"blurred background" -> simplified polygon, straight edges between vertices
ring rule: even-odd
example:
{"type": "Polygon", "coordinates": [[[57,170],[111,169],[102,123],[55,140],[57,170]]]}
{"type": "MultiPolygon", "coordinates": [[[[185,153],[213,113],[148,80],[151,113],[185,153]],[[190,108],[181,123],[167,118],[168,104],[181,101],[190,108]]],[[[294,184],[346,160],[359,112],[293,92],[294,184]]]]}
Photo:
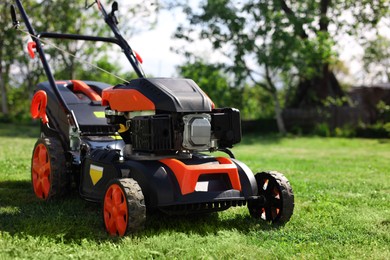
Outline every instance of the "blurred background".
{"type": "MultiPolygon", "coordinates": [[[[175,0],[120,0],[118,18],[121,31],[132,47],[143,59],[143,67],[148,77],[181,77],[192,78],[210,97],[218,107],[235,107],[241,110],[243,133],[315,134],[320,136],[369,137],[390,137],[390,0],[299,0],[175,0]]],[[[29,113],[30,104],[36,84],[46,80],[39,58],[30,59],[26,50],[30,38],[23,23],[18,31],[13,28],[9,9],[12,1],[0,1],[0,123],[32,123],[29,113]]],[[[116,78],[89,65],[91,63],[128,80],[136,77],[120,49],[114,46],[81,42],[45,40],[44,48],[57,80],[66,79],[84,79],[106,82],[114,85],[122,82],[116,78]]],[[[95,6],[85,9],[94,1],[76,0],[24,0],[24,4],[35,28],[39,32],[45,31],[105,36],[112,36],[95,6]]],[[[111,0],[102,3],[110,10],[111,0]]]]}

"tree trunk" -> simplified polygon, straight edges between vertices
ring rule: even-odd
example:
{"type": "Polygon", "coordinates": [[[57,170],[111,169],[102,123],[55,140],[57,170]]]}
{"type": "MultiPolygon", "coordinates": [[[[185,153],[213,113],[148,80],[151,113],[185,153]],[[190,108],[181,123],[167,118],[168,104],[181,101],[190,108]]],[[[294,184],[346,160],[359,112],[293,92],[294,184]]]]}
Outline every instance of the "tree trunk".
{"type": "Polygon", "coordinates": [[[282,111],[278,97],[277,92],[271,93],[274,100],[275,118],[276,118],[278,129],[280,134],[284,135],[286,134],[286,130],[284,122],[282,115],[282,111]]]}
{"type": "Polygon", "coordinates": [[[268,64],[265,64],[265,78],[268,84],[264,89],[268,90],[271,93],[274,103],[275,116],[277,123],[278,129],[280,134],[284,135],[286,134],[286,130],[284,122],[282,115],[282,111],[279,100],[278,95],[278,91],[271,77],[271,72],[269,67],[268,64]]]}
{"type": "Polygon", "coordinates": [[[329,65],[324,63],[322,70],[321,76],[310,79],[305,79],[301,80],[293,97],[288,100],[290,100],[286,106],[286,107],[295,108],[320,107],[324,105],[323,101],[328,97],[336,98],[340,98],[344,96],[344,93],[339,84],[333,72],[329,70],[329,65]]]}
{"type": "MultiPolygon", "coordinates": [[[[338,98],[345,96],[334,74],[329,67],[329,63],[324,62],[323,64],[315,68],[318,72],[318,76],[311,79],[301,79],[295,94],[294,97],[290,98],[286,107],[295,108],[301,108],[323,106],[323,101],[329,97],[338,98]]],[[[295,14],[285,0],[279,0],[281,4],[281,9],[283,10],[287,17],[294,26],[295,35],[303,39],[308,39],[308,35],[302,26],[303,23],[299,22],[300,18],[295,14]]],[[[320,0],[319,5],[319,10],[320,18],[318,22],[319,30],[317,33],[328,33],[329,21],[328,12],[332,2],[331,0],[320,0]]]]}
{"type": "Polygon", "coordinates": [[[2,73],[0,73],[0,82],[1,100],[1,107],[3,116],[8,116],[9,114],[8,102],[6,86],[5,83],[2,73]]]}

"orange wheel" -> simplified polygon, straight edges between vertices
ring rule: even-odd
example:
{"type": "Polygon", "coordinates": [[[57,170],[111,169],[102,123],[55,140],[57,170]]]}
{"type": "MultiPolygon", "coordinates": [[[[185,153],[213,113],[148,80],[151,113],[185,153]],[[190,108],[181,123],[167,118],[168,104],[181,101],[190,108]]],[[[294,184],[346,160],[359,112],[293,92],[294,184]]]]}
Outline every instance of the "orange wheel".
{"type": "Polygon", "coordinates": [[[104,218],[105,224],[110,235],[117,235],[123,236],[126,232],[127,227],[129,219],[128,218],[128,208],[126,200],[126,196],[124,192],[118,184],[114,184],[109,187],[106,193],[104,201],[104,218]]]}
{"type": "Polygon", "coordinates": [[[69,183],[69,176],[67,176],[65,158],[64,152],[62,147],[57,139],[52,137],[45,138],[39,138],[36,143],[33,151],[31,167],[31,176],[33,189],[36,196],[41,199],[46,200],[64,195],[68,191],[69,183]]]}
{"type": "Polygon", "coordinates": [[[50,172],[51,168],[47,148],[42,144],[38,144],[35,149],[33,154],[32,171],[32,181],[34,192],[38,198],[44,199],[48,198],[50,190],[50,172]]]}
{"type": "Polygon", "coordinates": [[[103,217],[105,226],[108,233],[113,236],[123,236],[130,232],[134,232],[143,228],[146,217],[146,210],[144,202],[144,197],[141,188],[135,180],[126,178],[127,179],[113,179],[108,185],[103,201],[103,217]]]}
{"type": "Polygon", "coordinates": [[[294,205],[294,197],[292,189],[288,180],[283,174],[276,172],[263,172],[256,174],[255,178],[257,183],[259,200],[248,201],[248,208],[250,213],[253,217],[263,219],[263,220],[277,224],[283,224],[289,221],[293,213],[294,205]]]}

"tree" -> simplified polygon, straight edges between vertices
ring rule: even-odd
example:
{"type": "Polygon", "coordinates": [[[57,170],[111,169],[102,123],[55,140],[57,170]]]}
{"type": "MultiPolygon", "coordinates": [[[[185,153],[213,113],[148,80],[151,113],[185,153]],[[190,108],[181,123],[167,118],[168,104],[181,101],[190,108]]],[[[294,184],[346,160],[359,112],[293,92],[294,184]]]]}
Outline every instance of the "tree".
{"type": "MultiPolygon", "coordinates": [[[[10,3],[2,4],[0,6],[0,26],[5,29],[0,31],[0,82],[2,115],[9,117],[10,111],[14,113],[21,111],[16,108],[16,102],[22,102],[24,110],[28,112],[28,107],[23,104],[31,98],[34,86],[40,81],[45,80],[38,57],[33,61],[27,58],[25,51],[25,42],[28,36],[19,30],[13,30],[10,12],[10,3]],[[16,92],[9,96],[8,92],[16,92]]],[[[22,1],[37,32],[45,31],[105,36],[113,36],[96,7],[85,10],[85,0],[68,1],[64,0],[53,1],[49,0],[28,0],[22,1]]],[[[88,74],[93,74],[95,80],[106,79],[102,72],[95,74],[95,68],[90,67],[87,63],[95,63],[94,60],[99,60],[104,65],[105,54],[109,51],[107,45],[93,44],[89,42],[61,41],[50,39],[42,39],[47,56],[56,78],[63,79],[72,79],[87,76],[82,79],[88,79],[88,74]],[[51,48],[55,45],[62,50],[51,48]]],[[[120,25],[125,32],[126,38],[136,31],[151,28],[156,18],[156,7],[148,8],[157,0],[148,0],[149,6],[143,6],[131,4],[124,4],[119,11],[127,17],[120,16],[122,21],[120,25]],[[134,24],[140,26],[133,29],[134,24]]],[[[21,23],[20,30],[27,31],[18,12],[16,13],[21,23]]]]}
{"type": "MultiPolygon", "coordinates": [[[[39,4],[43,10],[44,16],[51,23],[43,23],[37,28],[41,31],[55,31],[76,34],[82,34],[99,36],[112,37],[113,34],[102,18],[100,12],[95,8],[85,9],[85,0],[70,1],[66,0],[58,0],[54,2],[47,0],[39,4]]],[[[56,76],[60,78],[79,78],[79,72],[86,68],[91,69],[86,63],[92,63],[97,59],[101,58],[109,51],[115,50],[118,54],[122,50],[111,44],[99,44],[83,41],[50,40],[61,50],[51,48],[46,52],[50,57],[50,62],[56,70],[56,76]]],[[[135,33],[152,28],[158,17],[155,15],[157,6],[156,0],[151,0],[143,1],[143,5],[134,3],[129,4],[123,0],[119,2],[118,19],[120,23],[118,24],[124,37],[130,37],[135,33]]],[[[108,12],[112,9],[110,5],[105,5],[108,12]]]]}
{"type": "MultiPolygon", "coordinates": [[[[99,36],[104,36],[108,37],[113,36],[111,31],[102,18],[100,12],[95,8],[91,8],[85,9],[85,0],[70,1],[64,0],[51,1],[47,0],[39,4],[39,8],[44,15],[45,19],[51,23],[36,23],[37,31],[46,31],[59,32],[73,34],[81,34],[99,36]]],[[[103,44],[85,41],[59,40],[49,39],[51,40],[44,40],[57,47],[47,46],[45,51],[49,58],[49,62],[55,71],[56,78],[79,78],[79,72],[85,69],[94,69],[85,64],[91,63],[98,58],[103,57],[108,49],[113,47],[114,45],[103,44]]],[[[120,10],[126,9],[126,11],[133,13],[133,5],[127,5],[124,7],[120,5],[120,10]]],[[[123,26],[126,30],[126,36],[130,35],[132,31],[126,24],[123,26]]],[[[111,6],[106,6],[108,12],[111,6]]]]}
{"type": "MultiPolygon", "coordinates": [[[[10,3],[0,5],[1,11],[1,25],[5,30],[0,32],[0,58],[1,63],[0,70],[0,84],[2,95],[2,115],[9,116],[8,104],[12,101],[14,105],[22,99],[29,99],[32,93],[32,89],[42,77],[42,71],[38,62],[30,62],[25,51],[25,43],[26,35],[20,31],[26,31],[24,24],[18,12],[17,15],[21,23],[20,30],[15,30],[12,26],[10,11],[10,3]],[[8,97],[8,91],[16,91],[18,99],[14,100],[8,97]],[[13,75],[10,74],[12,69],[13,75]]],[[[39,17],[44,17],[47,22],[38,19],[32,16],[30,18],[36,31],[55,31],[73,33],[83,33],[88,30],[85,26],[92,26],[97,19],[97,15],[93,16],[89,15],[85,16],[81,15],[85,4],[84,0],[72,1],[72,2],[61,0],[55,2],[47,0],[41,1],[23,1],[23,4],[29,14],[44,14],[39,17]]],[[[66,41],[60,41],[53,44],[55,44],[73,55],[67,55],[62,52],[54,51],[49,48],[51,44],[45,44],[45,50],[50,60],[54,70],[63,67],[71,79],[76,69],[74,57],[77,53],[77,51],[80,46],[74,43],[66,41]]],[[[12,112],[20,110],[12,108],[12,112]]],[[[91,29],[98,29],[97,25],[91,29]]],[[[88,55],[94,55],[93,51],[88,55]]]]}
{"type": "MultiPolygon", "coordinates": [[[[8,83],[12,65],[15,61],[15,57],[17,57],[20,52],[22,44],[21,38],[15,41],[12,39],[16,38],[16,32],[13,30],[11,18],[9,14],[10,10],[10,6],[8,3],[0,4],[0,27],[4,29],[0,31],[0,77],[1,111],[4,116],[8,117],[9,115],[8,93],[9,91],[8,83]]],[[[19,62],[24,60],[19,58],[19,62]]]]}
{"type": "Polygon", "coordinates": [[[85,69],[81,68],[77,73],[79,79],[87,79],[93,81],[98,81],[113,85],[119,84],[118,83],[119,78],[127,80],[138,77],[134,71],[130,72],[123,72],[119,64],[112,62],[112,57],[105,55],[95,61],[96,66],[106,71],[110,72],[110,74],[106,73],[96,69],[95,70],[85,69]]]}
{"type": "Polygon", "coordinates": [[[244,0],[240,1],[226,0],[206,0],[201,2],[197,9],[185,4],[184,8],[190,23],[178,26],[176,37],[192,41],[196,38],[209,39],[216,50],[221,49],[232,62],[229,67],[235,73],[238,80],[250,80],[260,87],[268,91],[273,97],[276,117],[280,131],[285,132],[278,95],[278,87],[291,87],[287,93],[291,93],[292,98],[288,100],[289,104],[294,107],[319,106],[328,96],[339,97],[343,94],[336,78],[330,68],[331,64],[336,60],[335,43],[336,36],[345,33],[355,34],[359,29],[373,27],[388,13],[389,2],[383,0],[371,1],[333,1],[329,0],[301,1],[276,0],[272,1],[260,0],[244,0]],[[353,17],[353,22],[345,22],[342,18],[346,11],[353,17]]]}
{"type": "Polygon", "coordinates": [[[365,50],[363,58],[365,71],[372,77],[372,80],[376,80],[382,82],[390,82],[390,39],[384,36],[378,34],[376,38],[367,42],[365,45],[365,50]]]}

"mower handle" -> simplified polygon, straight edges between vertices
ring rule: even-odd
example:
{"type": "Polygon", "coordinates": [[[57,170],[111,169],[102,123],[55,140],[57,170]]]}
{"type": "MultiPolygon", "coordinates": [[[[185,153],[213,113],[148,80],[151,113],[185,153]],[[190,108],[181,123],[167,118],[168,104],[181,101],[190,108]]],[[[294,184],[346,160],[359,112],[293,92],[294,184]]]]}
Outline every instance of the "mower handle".
{"type": "MultiPolygon", "coordinates": [[[[38,36],[30,22],[29,18],[20,0],[15,0],[17,6],[24,22],[28,30],[29,35],[35,44],[30,44],[30,49],[35,48],[38,53],[43,66],[45,72],[51,87],[55,94],[58,100],[61,107],[65,110],[66,114],[71,115],[71,111],[64,100],[58,89],[53,75],[49,64],[44,53],[41,43],[38,36]]],[[[17,21],[15,9],[11,4],[11,14],[14,26],[16,29],[20,22],[17,21]]]]}
{"type": "Polygon", "coordinates": [[[117,17],[116,19],[115,13],[118,9],[118,4],[115,0],[112,5],[112,9],[110,13],[108,14],[105,9],[100,0],[94,0],[97,4],[98,8],[102,14],[106,23],[110,28],[114,34],[117,40],[123,51],[133,68],[139,78],[143,78],[146,76],[145,75],[142,69],[140,62],[137,58],[136,55],[128,43],[123,37],[120,32],[117,26],[118,22],[117,17]]]}
{"type": "Polygon", "coordinates": [[[20,24],[18,20],[17,21],[16,11],[14,5],[11,5],[10,9],[11,13],[12,20],[13,24],[13,26],[16,30],[18,28],[20,24]]]}
{"type": "MultiPolygon", "coordinates": [[[[116,38],[104,39],[101,37],[93,37],[83,36],[79,39],[85,39],[89,40],[93,39],[114,42],[120,46],[139,78],[144,78],[145,76],[140,64],[140,62],[127,42],[120,33],[118,28],[116,25],[117,21],[114,13],[118,9],[117,3],[113,5],[112,13],[108,14],[99,0],[94,0],[102,14],[106,23],[110,27],[116,38]]],[[[46,58],[39,38],[41,35],[36,33],[20,0],[15,0],[16,5],[20,13],[35,46],[34,46],[39,55],[41,61],[46,75],[52,89],[61,106],[72,121],[77,121],[73,117],[70,109],[64,100],[58,89],[49,64],[46,58]]],[[[19,24],[16,14],[15,7],[11,4],[11,15],[14,28],[18,28],[19,24]]],[[[54,34],[47,33],[48,36],[53,36],[54,34]]],[[[29,46],[32,48],[33,44],[29,46]]],[[[71,35],[74,38],[78,38],[71,35]]]]}

